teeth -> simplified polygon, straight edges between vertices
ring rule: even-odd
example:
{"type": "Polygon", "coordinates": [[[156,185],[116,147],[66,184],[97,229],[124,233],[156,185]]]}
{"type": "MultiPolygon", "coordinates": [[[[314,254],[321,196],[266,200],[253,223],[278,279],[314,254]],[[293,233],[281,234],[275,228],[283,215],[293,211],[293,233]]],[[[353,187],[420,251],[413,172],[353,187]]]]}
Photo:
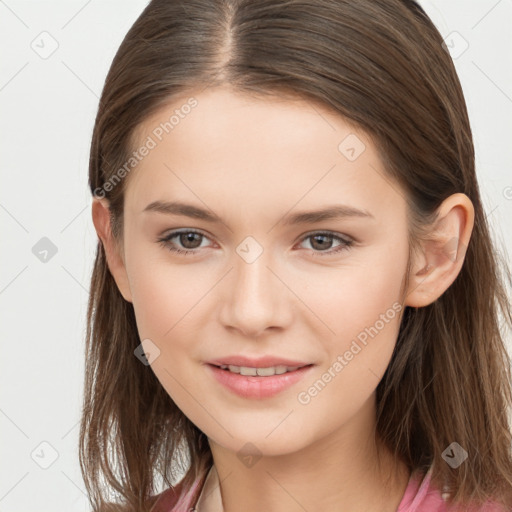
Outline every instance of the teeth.
{"type": "Polygon", "coordinates": [[[284,373],[294,371],[300,367],[289,367],[282,365],[264,368],[255,368],[239,366],[231,365],[221,365],[221,369],[226,369],[234,373],[249,376],[268,376],[284,374],[284,373]]]}

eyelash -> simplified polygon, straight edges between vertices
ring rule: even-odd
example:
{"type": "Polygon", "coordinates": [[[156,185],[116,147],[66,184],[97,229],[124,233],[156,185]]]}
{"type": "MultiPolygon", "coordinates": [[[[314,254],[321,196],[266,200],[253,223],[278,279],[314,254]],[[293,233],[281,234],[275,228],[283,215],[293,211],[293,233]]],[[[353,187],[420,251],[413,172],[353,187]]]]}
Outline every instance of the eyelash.
{"type": "MultiPolygon", "coordinates": [[[[353,240],[343,238],[336,235],[332,232],[326,231],[321,231],[317,232],[311,233],[301,239],[301,242],[309,238],[312,238],[319,235],[331,237],[335,240],[342,242],[342,244],[336,249],[328,251],[316,251],[312,249],[313,253],[313,256],[325,256],[334,255],[351,248],[354,242],[353,240]]],[[[191,229],[186,229],[188,230],[174,231],[164,237],[158,239],[157,242],[160,242],[163,247],[175,253],[185,255],[189,255],[197,253],[199,249],[189,250],[184,250],[173,246],[169,241],[177,236],[184,234],[195,233],[207,239],[206,235],[198,231],[191,229]]]]}

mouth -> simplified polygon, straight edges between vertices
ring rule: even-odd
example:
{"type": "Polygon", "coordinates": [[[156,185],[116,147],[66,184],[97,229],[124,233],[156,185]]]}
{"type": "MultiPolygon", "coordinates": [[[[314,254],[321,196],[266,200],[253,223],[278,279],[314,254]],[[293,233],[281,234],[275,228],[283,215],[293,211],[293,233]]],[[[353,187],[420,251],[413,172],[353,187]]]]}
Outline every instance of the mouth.
{"type": "Polygon", "coordinates": [[[268,377],[276,375],[282,375],[286,373],[290,373],[300,369],[312,366],[312,364],[308,364],[300,366],[293,366],[279,365],[264,367],[255,367],[245,366],[229,365],[225,364],[217,365],[211,365],[224,371],[245,376],[264,377],[268,377]]]}
{"type": "Polygon", "coordinates": [[[284,365],[280,365],[268,367],[248,367],[235,365],[217,364],[208,363],[205,365],[209,370],[213,378],[225,389],[245,399],[269,399],[277,395],[287,389],[291,389],[313,371],[314,364],[308,364],[301,366],[296,366],[292,367],[284,365]]]}

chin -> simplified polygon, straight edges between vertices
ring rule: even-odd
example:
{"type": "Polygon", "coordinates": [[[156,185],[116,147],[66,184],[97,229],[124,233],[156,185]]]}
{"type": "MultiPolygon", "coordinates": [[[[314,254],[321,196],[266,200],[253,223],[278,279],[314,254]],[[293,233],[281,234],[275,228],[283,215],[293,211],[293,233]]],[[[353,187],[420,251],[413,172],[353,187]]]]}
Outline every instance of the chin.
{"type": "MultiPolygon", "coordinates": [[[[225,433],[221,438],[208,436],[211,441],[234,453],[244,463],[245,456],[253,456],[253,461],[262,457],[273,457],[286,455],[297,452],[307,446],[307,440],[298,432],[291,433],[284,428],[278,436],[277,431],[280,427],[269,435],[272,429],[266,428],[258,429],[243,429],[240,433],[228,428],[228,431],[234,436],[232,437],[225,433]]],[[[249,457],[249,463],[245,464],[249,467],[251,459],[249,457]]]]}

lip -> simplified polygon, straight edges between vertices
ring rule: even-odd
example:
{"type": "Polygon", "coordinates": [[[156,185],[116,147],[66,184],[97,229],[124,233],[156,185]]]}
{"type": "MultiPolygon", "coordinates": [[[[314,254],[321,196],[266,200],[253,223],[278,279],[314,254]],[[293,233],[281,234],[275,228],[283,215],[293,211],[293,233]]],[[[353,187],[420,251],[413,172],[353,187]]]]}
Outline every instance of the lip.
{"type": "MultiPolygon", "coordinates": [[[[225,370],[211,363],[207,363],[206,366],[216,380],[221,384],[232,392],[244,398],[253,399],[262,399],[269,398],[291,387],[305,377],[314,367],[313,363],[293,371],[278,375],[264,377],[258,376],[245,376],[225,370]]],[[[244,364],[240,366],[251,366],[244,364]]],[[[258,367],[266,367],[264,366],[255,366],[258,367]]],[[[293,366],[287,364],[285,366],[293,366]]],[[[268,366],[275,366],[271,364],[268,366]]]]}
{"type": "Polygon", "coordinates": [[[206,362],[209,364],[217,366],[224,365],[228,365],[241,366],[255,368],[264,368],[281,365],[289,367],[303,367],[311,364],[312,363],[276,357],[267,355],[257,358],[252,358],[239,355],[233,355],[220,358],[206,362]]]}

